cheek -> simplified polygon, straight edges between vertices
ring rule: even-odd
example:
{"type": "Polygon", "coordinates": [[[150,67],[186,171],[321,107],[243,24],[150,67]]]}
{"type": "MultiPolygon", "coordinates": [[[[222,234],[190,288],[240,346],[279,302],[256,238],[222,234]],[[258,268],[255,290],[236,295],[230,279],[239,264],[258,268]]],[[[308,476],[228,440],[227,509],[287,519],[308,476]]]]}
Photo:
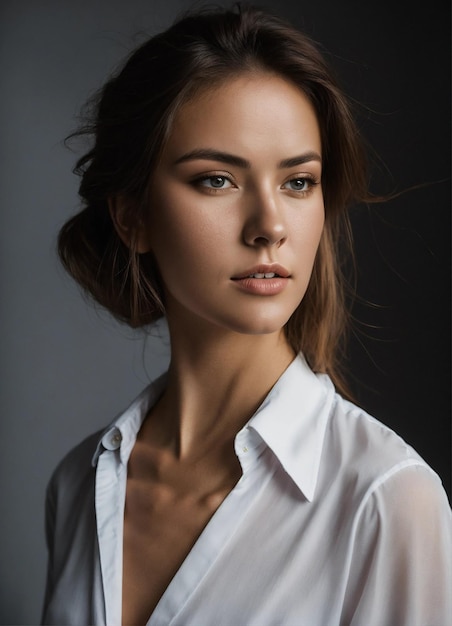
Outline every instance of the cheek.
{"type": "Polygon", "coordinates": [[[324,210],[323,203],[319,203],[312,211],[306,213],[300,223],[298,229],[298,238],[297,247],[300,256],[305,258],[306,262],[313,261],[317,251],[323,231],[325,218],[324,217],[324,210]]]}
{"type": "Polygon", "coordinates": [[[222,219],[218,211],[203,211],[194,206],[178,205],[175,198],[174,202],[160,203],[159,208],[152,217],[149,228],[151,248],[156,259],[163,279],[168,284],[183,272],[192,276],[199,272],[207,273],[215,271],[214,266],[219,257],[219,248],[226,243],[226,233],[232,226],[222,219]]]}

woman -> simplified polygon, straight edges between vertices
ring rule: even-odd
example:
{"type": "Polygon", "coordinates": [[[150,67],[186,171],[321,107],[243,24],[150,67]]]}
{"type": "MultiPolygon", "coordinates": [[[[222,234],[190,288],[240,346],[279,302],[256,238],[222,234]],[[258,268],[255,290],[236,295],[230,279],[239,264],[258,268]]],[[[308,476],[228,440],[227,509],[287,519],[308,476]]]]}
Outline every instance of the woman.
{"type": "Polygon", "coordinates": [[[346,206],[355,201],[369,201],[362,147],[347,104],[315,46],[303,35],[277,19],[251,8],[193,14],[144,44],[101,91],[91,132],[96,140],[91,151],[78,162],[85,208],[62,228],[58,249],[66,268],[95,299],[132,327],[146,326],[165,314],[172,342],[169,372],[150,385],[106,430],[87,439],[62,460],[49,485],[47,504],[49,571],[43,618],[44,624],[253,625],[445,625],[452,610],[449,597],[452,582],[450,510],[438,477],[399,437],[344,398],[347,394],[337,360],[346,320],[342,283],[335,253],[339,239],[347,236],[346,206]]]}

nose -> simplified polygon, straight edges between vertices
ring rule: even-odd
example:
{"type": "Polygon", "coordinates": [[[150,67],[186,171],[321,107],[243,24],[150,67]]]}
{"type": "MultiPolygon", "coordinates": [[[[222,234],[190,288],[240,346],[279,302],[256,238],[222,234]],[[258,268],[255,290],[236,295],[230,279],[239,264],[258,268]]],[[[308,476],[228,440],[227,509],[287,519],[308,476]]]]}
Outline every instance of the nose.
{"type": "Polygon", "coordinates": [[[243,230],[243,240],[246,245],[255,247],[264,246],[281,246],[285,241],[287,237],[287,231],[282,211],[278,204],[277,200],[271,192],[265,193],[256,193],[253,198],[248,198],[247,204],[248,208],[243,230]]]}

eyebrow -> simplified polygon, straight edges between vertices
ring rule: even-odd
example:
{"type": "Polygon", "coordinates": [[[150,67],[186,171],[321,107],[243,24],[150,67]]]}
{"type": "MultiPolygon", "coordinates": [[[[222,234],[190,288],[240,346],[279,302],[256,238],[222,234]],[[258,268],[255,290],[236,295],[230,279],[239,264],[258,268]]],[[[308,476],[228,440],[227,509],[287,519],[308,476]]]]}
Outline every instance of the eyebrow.
{"type": "MultiPolygon", "coordinates": [[[[245,169],[250,169],[251,165],[249,161],[241,157],[227,153],[211,149],[196,149],[179,157],[175,162],[176,165],[185,162],[193,160],[206,160],[215,161],[231,165],[245,169]]],[[[315,161],[321,162],[321,157],[316,151],[308,151],[308,152],[280,161],[278,165],[279,169],[284,169],[294,167],[308,162],[315,161]]]]}

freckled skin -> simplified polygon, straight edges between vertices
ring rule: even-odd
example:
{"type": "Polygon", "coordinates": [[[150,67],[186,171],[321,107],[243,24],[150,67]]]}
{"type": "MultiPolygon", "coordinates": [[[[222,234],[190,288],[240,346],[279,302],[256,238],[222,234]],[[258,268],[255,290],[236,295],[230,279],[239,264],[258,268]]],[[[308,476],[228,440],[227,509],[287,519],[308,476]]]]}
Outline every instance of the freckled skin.
{"type": "Polygon", "coordinates": [[[321,175],[321,164],[317,161],[282,170],[277,167],[280,161],[307,151],[321,152],[320,134],[314,111],[306,97],[295,87],[276,77],[253,78],[245,76],[228,83],[185,106],[176,120],[169,142],[154,176],[149,229],[144,235],[144,246],[151,248],[157,260],[167,291],[168,317],[184,316],[184,308],[209,322],[243,333],[268,333],[280,330],[301,300],[306,290],[323,225],[324,215],[321,185],[314,185],[306,196],[281,187],[292,177],[308,174],[318,181],[321,175]],[[258,263],[280,262],[291,272],[292,277],[283,295],[264,299],[239,292],[230,277],[258,263]],[[177,158],[191,150],[205,147],[217,149],[246,159],[252,164],[248,170],[215,161],[199,160],[173,165],[177,158]],[[189,184],[195,176],[208,174],[231,175],[233,186],[210,193],[210,189],[189,184]]]}
{"type": "Polygon", "coordinates": [[[167,389],[144,422],[129,460],[124,524],[123,569],[123,625],[144,625],[176,572],[215,511],[240,478],[241,470],[233,448],[234,435],[248,420],[294,356],[281,330],[304,296],[309,280],[324,222],[324,210],[321,186],[321,141],[316,115],[308,100],[298,89],[275,75],[243,75],[197,97],[178,112],[167,146],[153,176],[148,222],[140,235],[139,250],[153,250],[164,283],[172,354],[167,389]],[[279,263],[291,274],[284,289],[276,295],[255,295],[240,289],[231,278],[261,263],[279,263]],[[177,160],[191,151],[207,149],[239,157],[250,165],[243,167],[216,159],[177,160]],[[281,162],[306,153],[320,156],[290,167],[281,167],[281,162]]]}

